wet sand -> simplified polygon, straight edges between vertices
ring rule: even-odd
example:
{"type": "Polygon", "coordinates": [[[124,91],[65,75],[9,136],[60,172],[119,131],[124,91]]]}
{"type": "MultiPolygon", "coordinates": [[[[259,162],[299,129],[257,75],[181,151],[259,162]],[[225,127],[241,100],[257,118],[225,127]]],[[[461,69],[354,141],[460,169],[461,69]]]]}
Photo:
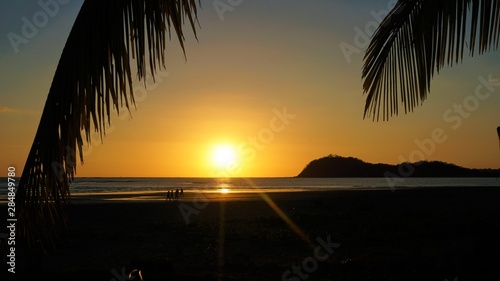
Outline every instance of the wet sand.
{"type": "Polygon", "coordinates": [[[56,249],[49,252],[48,256],[33,257],[35,263],[19,262],[17,278],[47,278],[51,280],[126,280],[125,275],[134,269],[140,269],[144,280],[392,280],[455,280],[497,280],[500,275],[497,269],[500,259],[500,187],[436,187],[401,190],[342,190],[318,192],[222,193],[187,193],[177,201],[165,201],[164,193],[150,193],[85,195],[75,195],[67,209],[70,225],[61,236],[56,249]]]}

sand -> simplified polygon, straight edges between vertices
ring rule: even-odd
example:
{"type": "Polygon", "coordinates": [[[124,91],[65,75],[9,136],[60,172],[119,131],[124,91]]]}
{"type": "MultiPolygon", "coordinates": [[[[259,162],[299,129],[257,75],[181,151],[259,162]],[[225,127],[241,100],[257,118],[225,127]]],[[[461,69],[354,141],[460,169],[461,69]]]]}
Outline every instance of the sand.
{"type": "Polygon", "coordinates": [[[46,256],[30,256],[36,262],[19,261],[18,266],[17,281],[32,278],[54,280],[127,280],[126,275],[134,269],[140,269],[144,280],[413,280],[483,280],[498,280],[500,259],[500,188],[496,187],[434,187],[403,190],[341,190],[326,192],[219,193],[196,194],[188,192],[178,201],[166,202],[163,193],[151,193],[84,195],[75,196],[71,205],[67,207],[69,226],[61,236],[57,247],[46,256]]]}

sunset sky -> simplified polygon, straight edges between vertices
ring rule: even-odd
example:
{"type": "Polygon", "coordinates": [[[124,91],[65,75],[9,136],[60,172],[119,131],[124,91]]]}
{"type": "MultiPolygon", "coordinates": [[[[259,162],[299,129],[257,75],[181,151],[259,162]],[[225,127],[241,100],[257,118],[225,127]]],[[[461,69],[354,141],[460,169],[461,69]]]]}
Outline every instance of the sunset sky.
{"type": "MultiPolygon", "coordinates": [[[[464,63],[442,70],[432,82],[429,98],[411,114],[398,116],[385,123],[363,118],[364,100],[361,77],[362,59],[367,46],[366,37],[371,35],[380,15],[397,1],[344,0],[340,1],[301,0],[203,1],[199,14],[198,42],[190,31],[186,37],[186,61],[177,41],[172,40],[167,48],[167,70],[159,74],[161,79],[154,85],[150,80],[146,90],[141,83],[135,83],[137,109],[131,108],[132,118],[127,115],[112,116],[112,125],[102,143],[96,134],[91,145],[85,145],[85,164],[77,167],[77,176],[209,177],[222,175],[241,177],[285,177],[297,175],[309,161],[331,154],[356,157],[368,162],[396,164],[405,161],[423,160],[418,155],[424,155],[426,160],[439,160],[471,168],[500,168],[500,153],[496,127],[500,125],[500,52],[465,59],[464,63]],[[224,151],[233,163],[228,165],[213,162],[216,149],[224,151]],[[223,12],[220,3],[236,4],[223,12]],[[440,136],[438,141],[430,140],[437,132],[440,136]],[[479,87],[481,100],[475,91],[479,87]],[[347,48],[353,53],[346,55],[347,48]]],[[[20,175],[33,140],[52,79],[66,39],[83,0],[40,1],[57,3],[58,11],[50,15],[35,1],[1,1],[0,50],[0,152],[0,176],[6,176],[8,167],[14,165],[20,175]],[[27,20],[37,28],[25,42],[14,46],[11,42],[12,34],[21,36],[27,20]]]]}

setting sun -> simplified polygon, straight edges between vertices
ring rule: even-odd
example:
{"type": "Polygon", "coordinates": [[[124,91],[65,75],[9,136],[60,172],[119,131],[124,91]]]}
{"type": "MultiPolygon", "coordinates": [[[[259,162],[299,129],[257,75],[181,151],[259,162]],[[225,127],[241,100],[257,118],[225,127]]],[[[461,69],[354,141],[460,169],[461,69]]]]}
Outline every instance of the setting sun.
{"type": "Polygon", "coordinates": [[[222,168],[226,167],[229,165],[233,164],[236,160],[236,152],[234,148],[232,146],[228,145],[219,145],[213,150],[212,157],[213,162],[217,167],[222,168]]]}

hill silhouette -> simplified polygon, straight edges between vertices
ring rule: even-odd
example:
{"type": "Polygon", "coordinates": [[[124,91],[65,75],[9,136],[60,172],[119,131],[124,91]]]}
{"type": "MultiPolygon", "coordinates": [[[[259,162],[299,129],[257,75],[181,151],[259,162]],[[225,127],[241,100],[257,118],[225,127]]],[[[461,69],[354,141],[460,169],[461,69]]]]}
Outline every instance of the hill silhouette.
{"type": "Polygon", "coordinates": [[[390,176],[413,177],[500,177],[500,169],[473,169],[461,167],[456,165],[439,161],[423,161],[412,163],[402,163],[394,165],[380,163],[374,164],[365,162],[357,158],[349,157],[344,157],[336,155],[328,155],[328,156],[311,161],[300,173],[297,177],[383,177],[390,176]]]}

